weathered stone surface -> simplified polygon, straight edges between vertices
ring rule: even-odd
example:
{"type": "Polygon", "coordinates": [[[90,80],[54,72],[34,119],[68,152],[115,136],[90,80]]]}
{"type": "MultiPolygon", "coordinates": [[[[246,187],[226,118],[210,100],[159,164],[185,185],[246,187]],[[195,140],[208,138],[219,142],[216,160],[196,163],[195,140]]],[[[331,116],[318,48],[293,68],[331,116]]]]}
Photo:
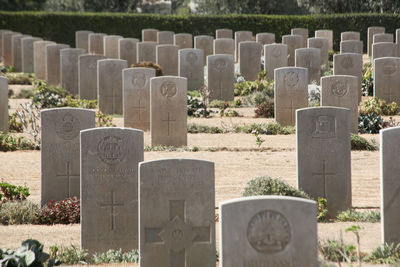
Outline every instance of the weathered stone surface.
{"type": "Polygon", "coordinates": [[[38,42],[34,42],[33,46],[34,56],[34,69],[35,77],[38,79],[46,80],[46,46],[50,45],[54,45],[56,43],[49,41],[36,41],[38,42]]]}
{"type": "Polygon", "coordinates": [[[156,49],[156,60],[157,64],[161,66],[163,70],[163,74],[166,76],[178,76],[179,71],[178,70],[178,53],[179,47],[175,45],[171,45],[165,44],[167,45],[158,45],[156,49]]]}
{"type": "Polygon", "coordinates": [[[174,45],[176,45],[180,48],[179,49],[193,48],[193,39],[192,34],[184,33],[180,33],[178,34],[174,34],[174,45]]]}
{"type": "Polygon", "coordinates": [[[350,40],[348,41],[342,41],[340,44],[340,53],[356,53],[363,54],[363,43],[362,41],[350,40]]]}
{"type": "Polygon", "coordinates": [[[89,253],[100,252],[105,252],[110,249],[128,251],[138,248],[138,166],[139,162],[143,161],[144,154],[143,150],[144,144],[142,130],[118,128],[107,128],[90,129],[81,132],[81,245],[82,249],[88,249],[89,253]]]}
{"type": "Polygon", "coordinates": [[[320,55],[321,61],[320,66],[322,66],[322,69],[325,71],[329,70],[329,40],[326,38],[309,38],[308,41],[308,47],[311,48],[318,48],[320,51],[320,55]]]}
{"type": "Polygon", "coordinates": [[[12,60],[12,64],[14,68],[15,72],[22,72],[22,39],[28,37],[32,37],[29,35],[13,35],[12,38],[12,54],[13,52],[12,60]]]}
{"type": "Polygon", "coordinates": [[[4,65],[7,66],[12,66],[13,57],[12,46],[12,37],[16,35],[21,35],[20,33],[12,32],[4,32],[3,35],[2,51],[4,59],[4,65]]]}
{"type": "Polygon", "coordinates": [[[84,30],[86,31],[76,31],[75,34],[75,44],[76,48],[84,49],[88,54],[89,50],[89,34],[93,33],[92,31],[88,31],[84,30]]]}
{"type": "Polygon", "coordinates": [[[120,39],[124,39],[123,38],[122,36],[114,35],[108,35],[104,37],[104,55],[108,58],[113,58],[118,59],[119,57],[119,53],[118,55],[119,49],[118,43],[120,39]]]}
{"type": "Polygon", "coordinates": [[[129,68],[123,70],[122,79],[123,77],[123,105],[124,127],[128,127],[146,131],[150,130],[150,79],[156,76],[155,70],[152,68],[129,68]]]}
{"type": "Polygon", "coordinates": [[[105,114],[123,114],[122,86],[122,70],[127,68],[127,61],[124,60],[112,59],[97,60],[97,78],[98,100],[99,110],[105,114]]]}
{"type": "Polygon", "coordinates": [[[250,197],[234,199],[220,203],[220,223],[221,227],[220,238],[220,266],[228,267],[247,266],[269,266],[280,267],[297,266],[318,267],[317,223],[316,214],[317,206],[315,201],[307,200],[301,198],[278,196],[261,196],[259,197],[250,197]]]}
{"type": "Polygon", "coordinates": [[[193,90],[201,88],[204,84],[204,71],[203,54],[204,54],[203,50],[197,49],[182,49],[178,51],[179,55],[179,65],[178,63],[179,75],[181,77],[185,77],[187,80],[187,90],[193,90]]]}
{"type": "Polygon", "coordinates": [[[234,55],[235,53],[235,43],[233,39],[225,38],[214,39],[213,49],[214,47],[214,54],[223,54],[234,55]]]}
{"type": "Polygon", "coordinates": [[[2,76],[0,76],[0,132],[7,133],[8,131],[9,126],[8,107],[8,79],[2,76]]]}
{"type": "Polygon", "coordinates": [[[273,33],[260,33],[256,34],[256,42],[260,43],[263,46],[268,44],[272,44],[275,43],[275,34],[273,33]]]}
{"type": "Polygon", "coordinates": [[[137,44],[137,57],[138,63],[145,61],[156,62],[156,49],[157,43],[155,42],[140,42],[138,43],[137,44]]]}
{"type": "Polygon", "coordinates": [[[151,131],[151,145],[154,146],[158,145],[173,146],[187,146],[187,79],[185,78],[172,76],[163,76],[150,79],[150,101],[151,111],[150,115],[151,131]]]}
{"type": "Polygon", "coordinates": [[[61,44],[51,44],[46,46],[46,53],[45,57],[46,63],[46,80],[50,85],[54,85],[56,86],[60,85],[61,79],[60,81],[61,75],[60,52],[62,49],[69,48],[69,45],[61,44]]]}
{"type": "Polygon", "coordinates": [[[0,29],[0,59],[3,60],[3,34],[6,33],[10,33],[11,31],[3,29],[0,29]]]}
{"type": "Polygon", "coordinates": [[[84,54],[78,57],[78,74],[79,98],[84,99],[93,100],[98,99],[97,84],[97,61],[100,60],[105,59],[105,57],[101,55],[84,54]]]}
{"type": "Polygon", "coordinates": [[[252,41],[253,39],[252,32],[250,31],[239,31],[235,32],[235,60],[236,62],[239,61],[239,44],[242,42],[248,41],[252,41]]]}
{"type": "Polygon", "coordinates": [[[77,48],[68,48],[60,50],[60,76],[61,86],[69,92],[74,95],[79,95],[79,90],[78,57],[83,54],[85,54],[85,50],[77,48]]]}
{"type": "Polygon", "coordinates": [[[300,35],[285,35],[283,36],[282,37],[282,44],[284,44],[288,46],[288,66],[295,66],[295,50],[301,48],[302,48],[304,41],[302,36],[300,35]]]}
{"type": "Polygon", "coordinates": [[[287,67],[288,65],[288,46],[283,44],[272,44],[268,45],[264,45],[264,68],[267,72],[268,77],[273,80],[274,78],[274,71],[276,68],[287,67]]]}
{"type": "Polygon", "coordinates": [[[346,32],[342,32],[341,35],[341,41],[346,41],[351,40],[360,41],[360,32],[348,31],[346,32]]]}
{"type": "Polygon", "coordinates": [[[167,266],[180,267],[188,266],[193,267],[216,267],[215,238],[215,214],[214,163],[207,161],[188,159],[166,159],[140,163],[139,167],[140,175],[140,221],[139,225],[140,231],[140,244],[139,249],[141,253],[140,262],[141,267],[167,266]]]}
{"type": "Polygon", "coordinates": [[[359,78],[355,76],[343,75],[334,75],[330,76],[326,76],[321,78],[321,106],[326,106],[339,107],[346,108],[350,110],[350,128],[351,132],[357,134],[358,132],[358,104],[359,78]]]}
{"type": "Polygon", "coordinates": [[[157,42],[159,45],[164,44],[168,44],[173,45],[174,41],[174,32],[170,31],[159,31],[157,34],[157,42]]]}
{"type": "Polygon", "coordinates": [[[396,29],[396,39],[397,51],[397,55],[400,55],[400,29],[396,29]]]}
{"type": "Polygon", "coordinates": [[[343,53],[345,54],[340,54],[334,55],[333,60],[333,74],[336,75],[350,75],[358,77],[358,84],[357,88],[358,100],[360,103],[362,95],[361,88],[362,84],[362,69],[363,63],[361,54],[353,53],[343,53]]]}
{"type": "Polygon", "coordinates": [[[143,29],[142,32],[142,42],[157,42],[157,36],[158,30],[154,29],[143,29]]]}
{"type": "Polygon", "coordinates": [[[303,48],[299,49],[296,49],[295,54],[296,52],[296,56],[295,65],[297,67],[307,68],[308,70],[308,84],[314,83],[315,81],[318,85],[320,80],[321,74],[321,68],[320,49],[316,48],[303,48]]]}
{"type": "Polygon", "coordinates": [[[379,34],[374,34],[373,39],[373,44],[377,43],[386,42],[394,42],[393,34],[385,33],[381,33],[379,34]]]}
{"type": "Polygon", "coordinates": [[[257,79],[258,75],[261,70],[261,53],[262,47],[259,43],[251,41],[246,42],[241,42],[239,45],[239,70],[241,74],[246,80],[253,81],[257,79]]]}
{"type": "Polygon", "coordinates": [[[212,36],[202,35],[200,36],[195,36],[194,39],[194,48],[203,50],[203,61],[204,65],[206,64],[207,56],[213,54],[213,42],[214,38],[212,36]]]}
{"type": "Polygon", "coordinates": [[[211,55],[207,57],[207,67],[208,87],[214,91],[211,95],[210,100],[218,99],[219,100],[230,101],[234,101],[234,60],[233,55],[221,54],[216,55],[211,55]]]}
{"type": "Polygon", "coordinates": [[[301,35],[303,38],[303,44],[302,48],[306,48],[307,46],[307,41],[309,37],[309,30],[306,28],[293,28],[295,29],[291,29],[291,35],[301,35]]]}
{"type": "Polygon", "coordinates": [[[327,38],[329,42],[328,44],[328,48],[329,50],[333,50],[333,31],[331,30],[319,30],[315,31],[315,37],[326,38],[327,38]]]}
{"type": "Polygon", "coordinates": [[[232,29],[217,29],[216,32],[216,39],[226,38],[233,39],[233,33],[232,29]]]}
{"type": "Polygon", "coordinates": [[[132,66],[132,64],[136,64],[137,62],[137,45],[139,42],[139,40],[134,38],[124,38],[118,40],[118,58],[124,60],[128,61],[128,66],[132,66]]]}
{"type": "Polygon", "coordinates": [[[372,58],[371,60],[373,64],[374,60],[379,58],[386,57],[397,57],[397,46],[395,43],[389,42],[384,42],[380,43],[372,44],[372,58]]]}
{"type": "Polygon", "coordinates": [[[107,35],[103,33],[90,33],[89,36],[89,53],[94,54],[100,55],[104,55],[104,37],[107,35]]]}
{"type": "Polygon", "coordinates": [[[380,27],[374,26],[372,27],[368,27],[368,37],[367,35],[368,41],[368,46],[367,48],[368,56],[372,56],[372,49],[373,39],[373,35],[386,32],[384,27],[380,27]]]}
{"type": "Polygon", "coordinates": [[[292,67],[275,68],[274,99],[275,120],[283,126],[290,125],[294,126],[296,121],[295,113],[297,109],[308,107],[308,71],[306,68],[292,67]]]}
{"type": "Polygon", "coordinates": [[[22,39],[21,38],[22,52],[22,72],[27,73],[33,73],[34,71],[34,55],[33,46],[34,42],[43,40],[41,38],[31,37],[27,37],[22,39]]]}
{"type": "Polygon", "coordinates": [[[95,127],[95,111],[91,110],[72,108],[54,108],[41,111],[41,204],[44,205],[51,200],[61,200],[71,197],[80,197],[80,147],[79,132],[83,130],[95,127]]]}
{"type": "Polygon", "coordinates": [[[318,107],[298,110],[296,114],[297,156],[298,187],[315,199],[319,197],[325,198],[329,202],[328,216],[332,217],[336,216],[338,212],[351,208],[351,173],[350,144],[350,112],[348,109],[335,107],[318,107]]]}
{"type": "Polygon", "coordinates": [[[374,64],[375,66],[373,70],[374,84],[374,96],[384,100],[388,103],[395,102],[400,105],[400,90],[397,89],[400,83],[400,58],[394,57],[386,57],[384,58],[380,58],[375,60],[374,64]]]}

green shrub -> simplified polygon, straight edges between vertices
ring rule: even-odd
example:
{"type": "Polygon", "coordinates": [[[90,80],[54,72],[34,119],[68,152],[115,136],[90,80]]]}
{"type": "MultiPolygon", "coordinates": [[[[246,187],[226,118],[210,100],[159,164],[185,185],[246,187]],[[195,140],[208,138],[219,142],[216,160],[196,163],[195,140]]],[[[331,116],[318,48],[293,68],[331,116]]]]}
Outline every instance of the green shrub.
{"type": "Polygon", "coordinates": [[[368,140],[365,138],[358,135],[352,133],[351,136],[351,150],[363,150],[374,151],[378,150],[378,146],[375,141],[376,140],[368,140]]]}
{"type": "Polygon", "coordinates": [[[273,81],[271,81],[267,79],[267,80],[246,81],[235,83],[235,87],[234,92],[235,96],[246,96],[251,94],[255,92],[260,92],[265,90],[268,91],[272,91],[273,93],[273,81]]]}
{"type": "Polygon", "coordinates": [[[200,98],[201,96],[200,92],[198,91],[200,90],[194,90],[190,91],[187,91],[187,94],[192,97],[195,98],[200,98]]]}
{"type": "Polygon", "coordinates": [[[8,133],[4,134],[5,133],[0,132],[0,151],[6,152],[10,151],[23,150],[36,150],[40,148],[36,145],[36,144],[25,138],[20,136],[19,137],[15,137],[8,133]]]}
{"type": "Polygon", "coordinates": [[[72,247],[62,247],[58,248],[57,246],[51,246],[51,253],[50,255],[55,258],[63,264],[70,265],[81,264],[85,264],[89,263],[90,259],[90,257],[88,251],[83,249],[83,250],[79,249],[72,245],[70,246],[72,247]]]}
{"type": "Polygon", "coordinates": [[[77,108],[96,109],[97,107],[97,100],[94,100],[80,99],[76,97],[71,95],[67,95],[61,102],[57,107],[72,107],[77,108]]]}
{"type": "Polygon", "coordinates": [[[235,102],[233,101],[226,101],[218,100],[214,100],[210,102],[209,107],[212,108],[225,109],[231,107],[229,108],[233,108],[237,107],[235,102]]]}
{"type": "Polygon", "coordinates": [[[34,77],[32,74],[24,73],[20,73],[22,74],[12,75],[6,75],[6,78],[8,78],[8,84],[11,85],[31,85],[34,79],[34,77]]]}
{"type": "Polygon", "coordinates": [[[47,82],[41,80],[37,80],[34,84],[35,89],[34,90],[32,100],[35,104],[41,108],[52,108],[57,107],[62,104],[63,100],[68,94],[66,90],[60,87],[51,86],[47,84],[47,82]]]}
{"type": "Polygon", "coordinates": [[[220,113],[221,117],[241,117],[241,115],[236,111],[232,109],[229,109],[225,110],[221,110],[220,113]]]}
{"type": "Polygon", "coordinates": [[[274,103],[272,99],[269,100],[258,105],[257,106],[255,110],[255,117],[258,118],[273,118],[274,116],[274,103]]]}
{"type": "Polygon", "coordinates": [[[223,129],[215,126],[211,126],[201,125],[191,123],[187,125],[187,129],[188,133],[196,134],[197,133],[207,133],[214,134],[223,133],[223,129]]]}
{"type": "Polygon", "coordinates": [[[357,256],[356,247],[353,245],[344,243],[344,240],[341,238],[340,240],[336,240],[330,239],[323,241],[319,241],[318,244],[318,248],[321,254],[323,255],[324,259],[329,261],[336,262],[341,262],[348,261],[353,262],[357,260],[357,256]]]}
{"type": "Polygon", "coordinates": [[[44,224],[48,225],[57,224],[71,224],[80,222],[80,200],[75,197],[71,198],[68,198],[64,200],[58,201],[51,200],[46,206],[42,207],[40,211],[37,213],[36,224],[44,224]]]}
{"type": "Polygon", "coordinates": [[[195,98],[189,95],[187,95],[187,114],[188,116],[201,117],[208,117],[210,113],[210,111],[205,109],[205,106],[203,102],[197,98],[195,98]]]}
{"type": "Polygon", "coordinates": [[[358,118],[358,132],[363,134],[364,133],[375,134],[379,133],[379,130],[383,128],[384,124],[384,122],[383,118],[375,113],[372,113],[368,114],[361,114],[358,118]]]}
{"type": "Polygon", "coordinates": [[[137,263],[139,260],[139,254],[138,250],[133,250],[129,252],[123,252],[121,249],[117,250],[113,250],[111,249],[106,252],[102,253],[95,253],[93,256],[93,263],[97,264],[112,263],[137,263]]]}
{"type": "Polygon", "coordinates": [[[363,95],[368,96],[372,96],[373,94],[373,83],[372,72],[373,72],[372,68],[371,63],[367,63],[363,65],[362,78],[362,91],[363,95]]]}
{"type": "Polygon", "coordinates": [[[132,63],[132,67],[138,67],[151,68],[155,69],[157,78],[159,76],[163,76],[163,71],[161,66],[155,63],[148,61],[144,61],[139,63],[133,64],[132,63]]]}
{"type": "Polygon", "coordinates": [[[23,224],[31,224],[35,222],[37,212],[39,212],[40,208],[37,204],[31,202],[26,200],[22,201],[12,201],[6,202],[0,205],[0,223],[4,225],[23,224]]]}
{"type": "Polygon", "coordinates": [[[317,218],[318,222],[327,222],[328,220],[328,208],[327,199],[319,197],[318,198],[317,202],[318,204],[318,213],[317,218]]]}
{"type": "Polygon", "coordinates": [[[368,98],[363,101],[360,105],[361,111],[361,113],[368,114],[374,113],[378,115],[381,115],[392,116],[397,114],[399,110],[399,107],[396,102],[393,102],[389,104],[387,104],[385,100],[379,99],[376,97],[371,97],[373,98],[368,98]]]}
{"type": "Polygon", "coordinates": [[[390,244],[385,243],[374,250],[364,259],[367,263],[368,262],[375,264],[398,264],[396,265],[397,267],[400,262],[400,244],[395,245],[393,243],[389,245],[390,244]]]}
{"type": "Polygon", "coordinates": [[[349,210],[348,210],[340,212],[337,216],[337,221],[348,222],[348,221],[355,222],[369,222],[373,223],[380,222],[380,212],[376,210],[367,211],[349,210]]]}
{"type": "Polygon", "coordinates": [[[19,93],[13,98],[18,99],[29,99],[33,97],[34,93],[35,92],[31,89],[27,89],[23,88],[24,89],[21,89],[19,93]]]}
{"type": "Polygon", "coordinates": [[[279,134],[285,135],[294,134],[295,132],[295,127],[291,126],[282,126],[278,123],[263,123],[259,124],[253,123],[249,125],[237,126],[236,126],[234,130],[237,133],[250,133],[254,130],[258,131],[259,134],[272,135],[281,135],[279,134]]]}
{"type": "Polygon", "coordinates": [[[12,113],[14,114],[9,115],[9,132],[12,133],[22,133],[23,131],[23,125],[21,121],[19,119],[16,113],[12,113]]]}
{"type": "Polygon", "coordinates": [[[1,182],[0,185],[0,200],[1,202],[14,201],[19,201],[26,200],[26,198],[30,195],[29,190],[29,188],[24,186],[18,186],[10,184],[6,182],[1,182]]]}
{"type": "Polygon", "coordinates": [[[115,127],[115,124],[112,123],[113,117],[108,115],[103,114],[99,109],[96,113],[96,127],[115,127]]]}

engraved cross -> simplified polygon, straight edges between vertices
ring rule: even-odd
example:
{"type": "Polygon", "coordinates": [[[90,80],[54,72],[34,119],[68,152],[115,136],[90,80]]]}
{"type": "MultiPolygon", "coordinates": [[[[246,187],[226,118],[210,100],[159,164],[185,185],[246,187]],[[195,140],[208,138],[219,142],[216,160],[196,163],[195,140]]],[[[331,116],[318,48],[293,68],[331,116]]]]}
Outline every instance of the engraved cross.
{"type": "Polygon", "coordinates": [[[168,136],[170,136],[170,129],[171,127],[170,122],[174,122],[177,121],[170,118],[170,114],[168,111],[168,115],[166,116],[168,116],[167,120],[162,120],[163,122],[167,122],[168,126],[168,136]]]}
{"type": "Polygon", "coordinates": [[[80,175],[78,174],[72,174],[71,167],[71,163],[72,162],[68,161],[65,163],[66,169],[65,174],[56,174],[56,178],[57,177],[65,178],[67,183],[68,193],[68,197],[71,197],[71,178],[80,178],[80,175]]]}
{"type": "Polygon", "coordinates": [[[134,109],[138,110],[139,117],[139,121],[143,120],[141,118],[141,114],[143,110],[147,110],[146,109],[145,107],[141,105],[142,104],[140,99],[139,98],[139,103],[138,103],[139,105],[136,107],[131,107],[134,109]]]}
{"type": "Polygon", "coordinates": [[[318,172],[312,173],[312,176],[322,176],[323,180],[323,194],[324,198],[326,198],[328,197],[327,193],[328,195],[327,181],[326,181],[328,176],[335,176],[336,174],[337,173],[327,172],[326,169],[326,162],[327,161],[323,160],[322,172],[318,172]]]}
{"type": "Polygon", "coordinates": [[[293,102],[293,95],[292,98],[290,100],[290,106],[288,107],[283,107],[283,109],[288,110],[289,110],[290,114],[290,121],[291,123],[295,123],[295,115],[294,115],[296,111],[296,109],[303,108],[301,107],[296,107],[293,102]]]}
{"type": "Polygon", "coordinates": [[[112,231],[116,229],[115,217],[118,215],[115,210],[116,207],[120,207],[124,206],[124,203],[116,203],[115,197],[115,193],[112,189],[110,196],[111,194],[111,201],[110,203],[100,204],[100,207],[103,208],[110,208],[110,225],[111,229],[110,230],[112,231]]]}

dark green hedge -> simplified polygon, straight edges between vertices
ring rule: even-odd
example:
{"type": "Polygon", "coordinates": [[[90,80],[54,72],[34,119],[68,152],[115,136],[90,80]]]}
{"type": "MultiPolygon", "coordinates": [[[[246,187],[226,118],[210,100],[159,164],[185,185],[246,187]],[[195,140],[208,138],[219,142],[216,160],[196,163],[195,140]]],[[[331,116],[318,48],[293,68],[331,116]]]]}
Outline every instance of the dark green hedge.
{"type": "Polygon", "coordinates": [[[254,33],[265,32],[274,32],[279,42],[283,34],[290,34],[290,28],[301,27],[308,28],[311,34],[318,29],[334,29],[334,47],[338,51],[340,39],[340,33],[344,31],[360,31],[366,48],[367,28],[371,26],[386,26],[386,32],[393,33],[396,28],[400,28],[400,16],[392,14],[349,14],[293,16],[285,15],[235,15],[213,16],[184,16],[116,13],[70,13],[20,12],[0,12],[0,28],[8,29],[40,37],[57,42],[74,45],[75,31],[80,30],[89,30],[111,34],[117,34],[126,37],[140,38],[142,28],[155,28],[161,30],[169,30],[178,33],[186,32],[195,35],[205,34],[214,35],[216,28],[230,28],[235,31],[242,30],[249,30],[254,33]]]}

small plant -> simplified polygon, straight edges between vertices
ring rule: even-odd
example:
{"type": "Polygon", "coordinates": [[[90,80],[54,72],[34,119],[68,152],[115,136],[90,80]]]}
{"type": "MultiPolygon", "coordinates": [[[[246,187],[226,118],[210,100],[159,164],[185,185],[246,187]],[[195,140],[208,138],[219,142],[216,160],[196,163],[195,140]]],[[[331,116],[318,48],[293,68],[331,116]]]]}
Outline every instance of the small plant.
{"type": "Polygon", "coordinates": [[[389,244],[385,243],[374,250],[370,253],[370,255],[365,258],[364,257],[364,261],[369,262],[375,264],[399,264],[400,262],[400,244],[394,245],[396,244],[389,244]]]}
{"type": "Polygon", "coordinates": [[[90,258],[89,254],[87,250],[81,250],[76,247],[72,245],[70,246],[72,247],[62,247],[58,248],[57,246],[51,246],[51,251],[50,255],[55,258],[63,264],[71,265],[80,264],[88,264],[90,259],[90,258]]]}
{"type": "Polygon", "coordinates": [[[2,132],[0,132],[0,151],[6,152],[10,151],[23,150],[35,150],[39,148],[37,145],[28,140],[21,136],[17,137],[15,137],[10,134],[9,133],[5,134],[2,132]]]}
{"type": "Polygon", "coordinates": [[[265,102],[263,102],[256,107],[255,112],[255,117],[258,118],[273,118],[274,116],[274,103],[272,99],[270,99],[265,102]]]}
{"type": "Polygon", "coordinates": [[[137,250],[133,250],[129,252],[123,252],[121,249],[117,250],[113,250],[111,249],[104,253],[94,254],[93,257],[93,263],[97,264],[110,263],[137,263],[139,260],[139,253],[137,250]]]}
{"type": "Polygon", "coordinates": [[[225,110],[220,110],[220,116],[223,117],[241,117],[241,115],[236,111],[232,109],[229,109],[225,110]]]}
{"type": "Polygon", "coordinates": [[[144,151],[146,152],[153,151],[166,151],[170,152],[174,151],[183,152],[197,152],[201,150],[196,146],[192,147],[183,146],[185,147],[164,146],[160,145],[161,146],[153,146],[145,145],[144,151]]]}
{"type": "Polygon", "coordinates": [[[148,61],[143,61],[141,62],[136,64],[132,64],[132,67],[140,67],[151,68],[155,69],[156,73],[156,76],[163,76],[163,71],[161,66],[155,63],[148,61]]]}
{"type": "Polygon", "coordinates": [[[256,143],[259,148],[261,147],[262,143],[266,142],[265,141],[264,139],[259,136],[259,132],[257,130],[253,130],[252,133],[256,138],[256,143]]]}
{"type": "Polygon", "coordinates": [[[372,96],[373,94],[373,87],[372,68],[371,63],[368,63],[364,64],[362,72],[362,92],[364,96],[372,96]]]}
{"type": "Polygon", "coordinates": [[[12,201],[6,202],[0,205],[0,223],[4,225],[23,224],[31,224],[35,222],[37,213],[41,208],[36,204],[26,200],[21,201],[12,201]]]}
{"type": "Polygon", "coordinates": [[[360,236],[359,232],[362,228],[360,226],[356,225],[352,225],[352,226],[346,229],[345,228],[345,232],[351,232],[356,236],[357,244],[357,261],[358,265],[360,265],[362,260],[362,258],[360,246],[360,236]]]}
{"type": "Polygon", "coordinates": [[[351,222],[366,222],[375,223],[380,222],[380,212],[376,210],[367,211],[363,211],[353,210],[350,209],[345,211],[340,212],[337,216],[337,220],[339,221],[346,222],[350,221],[351,222]]]}
{"type": "Polygon", "coordinates": [[[372,97],[365,99],[360,105],[361,113],[365,114],[369,114],[374,113],[378,115],[382,115],[391,116],[396,115],[399,111],[399,107],[396,102],[393,102],[389,104],[387,104],[385,100],[379,99],[376,97],[372,97]]]}
{"type": "Polygon", "coordinates": [[[31,74],[23,73],[19,73],[21,74],[10,74],[6,75],[6,78],[8,78],[8,84],[11,85],[31,85],[34,79],[34,76],[31,74]]]}
{"type": "Polygon", "coordinates": [[[229,107],[233,108],[237,106],[236,105],[235,102],[229,101],[230,102],[226,101],[218,100],[214,100],[210,102],[209,107],[212,108],[225,109],[229,107]]]}
{"type": "Polygon", "coordinates": [[[235,83],[234,95],[239,96],[246,96],[251,94],[251,93],[259,91],[260,92],[264,90],[273,90],[273,81],[270,81],[267,77],[263,71],[259,75],[259,79],[255,81],[244,81],[235,83]]]}
{"type": "Polygon", "coordinates": [[[115,124],[112,123],[113,118],[110,116],[103,114],[99,109],[96,113],[96,127],[115,127],[115,124]]]}
{"type": "Polygon", "coordinates": [[[365,138],[358,135],[352,133],[351,136],[351,150],[363,150],[374,151],[378,150],[378,146],[375,141],[376,140],[370,140],[370,141],[365,138]]]}
{"type": "Polygon", "coordinates": [[[57,224],[71,224],[80,222],[80,200],[75,197],[71,198],[68,198],[64,200],[58,201],[53,200],[46,204],[46,206],[41,209],[37,214],[37,218],[36,223],[39,224],[44,224],[48,225],[57,224]]]}
{"type": "Polygon", "coordinates": [[[285,135],[294,134],[296,129],[292,126],[286,126],[284,127],[277,123],[263,123],[259,124],[253,123],[249,125],[237,126],[234,127],[234,132],[238,133],[242,132],[243,133],[250,133],[254,130],[258,130],[259,134],[272,135],[276,135],[281,134],[285,135]]]}
{"type": "Polygon", "coordinates": [[[318,213],[317,218],[318,222],[327,222],[328,220],[328,209],[327,200],[324,198],[322,198],[318,197],[318,213]]]}
{"type": "Polygon", "coordinates": [[[198,89],[198,90],[200,93],[201,97],[202,107],[203,107],[202,114],[204,118],[208,117],[210,113],[207,109],[210,103],[210,98],[213,93],[213,89],[206,87],[208,86],[203,85],[203,86],[198,89]]]}
{"type": "Polygon", "coordinates": [[[188,116],[200,117],[204,116],[205,117],[209,116],[210,112],[206,110],[206,108],[203,102],[200,100],[196,98],[194,98],[189,95],[187,97],[187,112],[188,116]]]}
{"type": "Polygon", "coordinates": [[[321,92],[321,86],[318,85],[314,82],[308,86],[308,106],[311,107],[315,107],[320,106],[321,92]]]}
{"type": "Polygon", "coordinates": [[[330,239],[323,241],[319,241],[318,244],[318,248],[321,254],[323,255],[324,259],[330,261],[335,262],[340,264],[340,262],[346,262],[350,263],[356,261],[357,259],[357,254],[355,246],[351,244],[346,244],[341,236],[339,240],[336,240],[330,239]]]}
{"type": "Polygon", "coordinates": [[[26,89],[24,88],[15,96],[13,97],[16,99],[29,99],[33,97],[34,93],[34,91],[30,89],[26,89]]]}
{"type": "Polygon", "coordinates": [[[1,202],[12,201],[17,201],[26,200],[26,198],[30,195],[28,187],[18,186],[10,184],[5,182],[1,182],[0,185],[0,200],[1,202]]]}
{"type": "Polygon", "coordinates": [[[67,95],[66,97],[62,99],[62,101],[56,106],[59,107],[73,107],[77,108],[96,109],[97,107],[97,100],[92,100],[80,99],[76,97],[71,95],[67,95]]]}
{"type": "Polygon", "coordinates": [[[41,109],[42,108],[52,108],[57,107],[62,104],[63,100],[68,94],[66,90],[60,87],[51,86],[47,84],[48,83],[42,80],[36,80],[34,83],[34,90],[32,99],[33,103],[41,109]]]}
{"type": "Polygon", "coordinates": [[[369,113],[371,114],[361,114],[358,118],[358,129],[359,133],[364,133],[375,134],[379,133],[379,130],[383,128],[384,124],[384,122],[381,116],[374,113],[369,113]]]}
{"type": "Polygon", "coordinates": [[[20,104],[20,106],[15,113],[19,119],[21,123],[23,128],[23,132],[24,132],[30,135],[33,140],[33,143],[36,147],[38,150],[40,147],[40,108],[32,102],[30,103],[20,104]]]}
{"type": "Polygon", "coordinates": [[[223,129],[215,126],[209,126],[194,124],[189,124],[187,125],[188,133],[194,133],[192,134],[199,133],[210,133],[212,134],[223,133],[223,129]]]}
{"type": "Polygon", "coordinates": [[[19,119],[17,113],[12,113],[14,114],[9,115],[9,132],[14,133],[22,133],[23,131],[23,125],[19,119]]]}

